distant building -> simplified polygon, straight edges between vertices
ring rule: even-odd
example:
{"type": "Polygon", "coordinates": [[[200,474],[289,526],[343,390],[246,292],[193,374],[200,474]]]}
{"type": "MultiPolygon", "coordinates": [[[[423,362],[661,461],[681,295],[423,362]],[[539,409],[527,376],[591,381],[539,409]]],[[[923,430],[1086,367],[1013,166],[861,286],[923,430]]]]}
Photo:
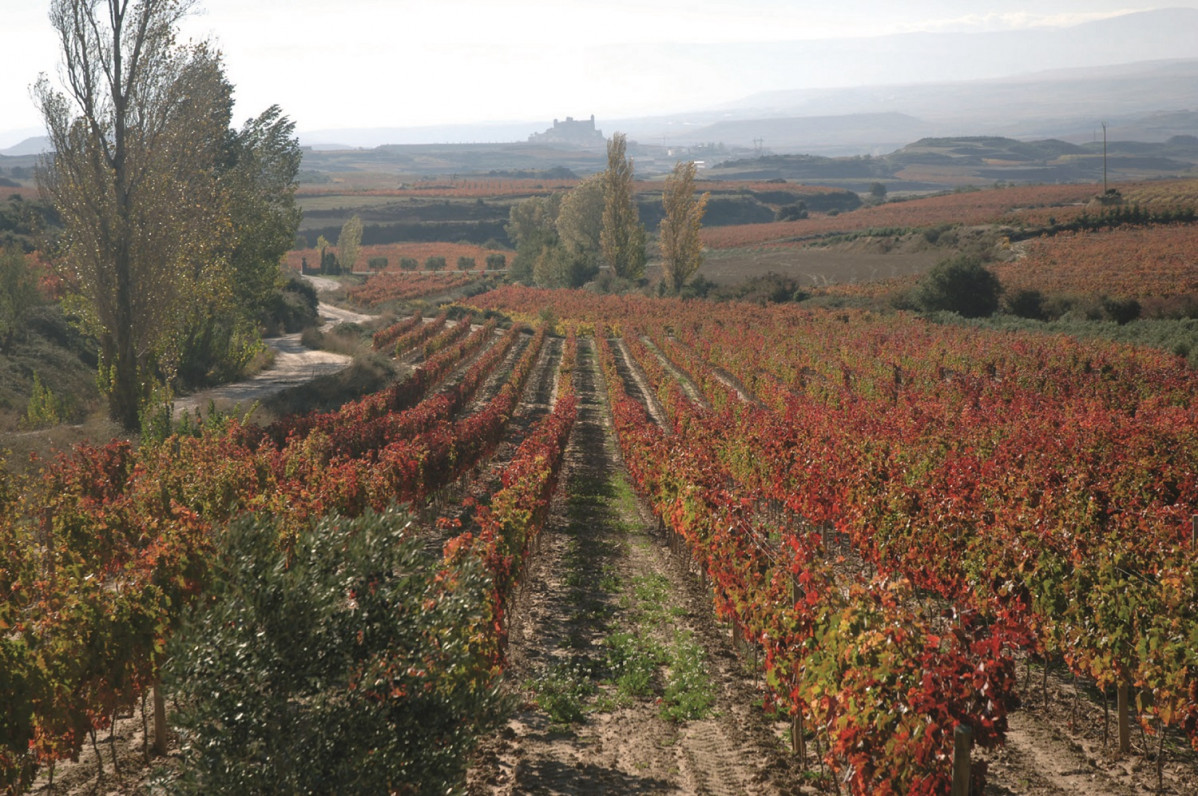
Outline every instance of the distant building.
{"type": "Polygon", "coordinates": [[[544,143],[563,144],[575,146],[596,146],[605,144],[605,139],[601,131],[596,129],[594,115],[587,121],[581,121],[568,117],[563,121],[554,118],[553,127],[541,133],[534,133],[529,136],[529,143],[544,143]]]}

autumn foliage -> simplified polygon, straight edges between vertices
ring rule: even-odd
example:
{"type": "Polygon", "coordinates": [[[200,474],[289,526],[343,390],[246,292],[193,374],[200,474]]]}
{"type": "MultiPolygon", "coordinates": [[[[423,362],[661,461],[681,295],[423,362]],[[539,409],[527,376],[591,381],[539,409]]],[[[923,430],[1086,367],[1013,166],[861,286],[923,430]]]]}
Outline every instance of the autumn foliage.
{"type": "Polygon", "coordinates": [[[820,312],[506,288],[474,299],[478,307],[528,313],[550,304],[562,318],[595,325],[600,341],[617,334],[623,344],[600,346],[622,451],[635,483],[710,580],[716,612],[764,656],[773,701],[813,727],[828,760],[855,792],[939,792],[946,789],[953,726],[968,723],[981,745],[1001,740],[1006,709],[1018,689],[1011,669],[1016,652],[1058,660],[1108,693],[1121,683],[1139,695],[1145,730],[1176,726],[1198,746],[1198,689],[1190,641],[1198,630],[1198,595],[1190,519],[1198,510],[1198,420],[1194,400],[1198,378],[1175,356],[1110,343],[934,325],[903,314],[884,318],[857,311],[820,312]],[[616,363],[629,357],[651,387],[648,396],[623,379],[616,363]],[[662,427],[646,411],[651,402],[664,408],[662,427]]]}
{"type": "MultiPolygon", "coordinates": [[[[418,507],[494,452],[539,357],[546,331],[543,327],[510,359],[523,333],[520,327],[498,336],[493,323],[473,329],[468,318],[424,342],[425,362],[406,380],[333,412],[293,416],[265,429],[227,421],[137,449],[120,442],[63,455],[37,477],[0,479],[0,679],[6,698],[0,745],[0,782],[17,792],[28,785],[37,767],[77,756],[89,735],[109,726],[116,713],[135,703],[157,679],[185,608],[212,588],[215,539],[224,524],[247,512],[269,515],[281,551],[291,551],[301,535],[331,515],[351,517],[397,504],[418,507]],[[481,388],[505,359],[511,370],[489,396],[480,396],[481,388]]],[[[448,545],[436,579],[446,584],[443,600],[468,599],[453,592],[455,562],[466,556],[479,561],[491,582],[471,644],[484,651],[472,669],[452,676],[489,680],[502,650],[502,613],[529,542],[539,529],[574,413],[567,377],[553,412],[532,431],[505,470],[503,492],[496,494],[478,529],[464,528],[462,540],[448,545]]]]}

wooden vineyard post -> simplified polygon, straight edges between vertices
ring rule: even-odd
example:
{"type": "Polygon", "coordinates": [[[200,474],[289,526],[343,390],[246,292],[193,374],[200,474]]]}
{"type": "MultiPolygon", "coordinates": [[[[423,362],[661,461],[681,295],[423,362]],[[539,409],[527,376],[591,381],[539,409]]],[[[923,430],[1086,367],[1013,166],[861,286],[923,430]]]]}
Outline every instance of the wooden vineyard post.
{"type": "Polygon", "coordinates": [[[804,716],[802,708],[800,707],[796,709],[792,718],[791,733],[791,744],[793,753],[799,758],[801,770],[806,770],[806,747],[804,725],[804,716]]]}
{"type": "Polygon", "coordinates": [[[1130,754],[1129,689],[1125,680],[1119,680],[1117,687],[1117,713],[1119,748],[1121,754],[1130,754]]]}
{"type": "Polygon", "coordinates": [[[153,751],[155,755],[166,756],[168,749],[168,742],[165,701],[161,683],[155,679],[152,689],[152,696],[154,715],[154,734],[153,751]]]}
{"type": "Polygon", "coordinates": [[[951,790],[952,796],[969,796],[971,767],[970,756],[972,741],[972,731],[969,725],[959,724],[954,731],[953,775],[951,790]]]}
{"type": "MultiPolygon", "coordinates": [[[[804,724],[804,714],[802,706],[797,706],[792,720],[791,733],[792,751],[799,757],[801,769],[806,771],[806,748],[804,724]]],[[[792,575],[790,597],[792,606],[803,598],[803,589],[797,578],[792,575]]],[[[796,687],[798,682],[796,673],[796,687]]]]}

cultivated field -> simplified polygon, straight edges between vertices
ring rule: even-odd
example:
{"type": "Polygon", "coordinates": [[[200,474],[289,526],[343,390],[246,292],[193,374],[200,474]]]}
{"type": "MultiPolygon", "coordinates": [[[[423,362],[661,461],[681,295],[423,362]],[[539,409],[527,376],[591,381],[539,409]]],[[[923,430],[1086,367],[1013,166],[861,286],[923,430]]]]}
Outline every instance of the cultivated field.
{"type": "MultiPolygon", "coordinates": [[[[488,254],[514,255],[504,244],[435,239],[442,220],[414,220],[423,239],[365,245],[361,258],[388,258],[384,274],[340,277],[348,300],[381,318],[346,328],[396,379],[327,411],[288,413],[261,425],[219,415],[158,442],[88,444],[45,464],[7,468],[0,479],[0,679],[10,698],[0,743],[0,787],[49,793],[126,792],[198,782],[239,792],[324,790],[472,792],[947,793],[958,770],[982,793],[1192,793],[1198,790],[1198,575],[1194,553],[1198,492],[1198,377],[1176,345],[1151,347],[1064,335],[1029,318],[942,324],[895,305],[937,261],[962,253],[983,257],[1009,294],[1032,290],[1054,300],[1145,309],[1119,328],[1193,324],[1196,182],[1120,183],[1121,204],[1094,202],[1094,185],[1000,188],[907,199],[796,220],[708,227],[704,277],[724,287],[774,272],[805,288],[774,303],[656,298],[653,282],[622,296],[502,285],[482,271],[488,254]],[[445,257],[444,273],[400,272],[399,257],[445,257]]],[[[498,204],[566,184],[478,179],[306,192],[327,218],[384,207],[498,204]]],[[[828,190],[789,182],[724,184],[724,198],[769,212],[828,190]]],[[[297,248],[288,263],[320,258],[297,248]]]]}

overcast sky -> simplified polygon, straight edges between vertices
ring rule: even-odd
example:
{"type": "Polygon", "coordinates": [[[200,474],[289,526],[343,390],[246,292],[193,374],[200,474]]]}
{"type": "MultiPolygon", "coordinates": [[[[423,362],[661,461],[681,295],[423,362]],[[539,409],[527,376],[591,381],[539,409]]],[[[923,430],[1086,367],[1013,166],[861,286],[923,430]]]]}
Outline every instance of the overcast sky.
{"type": "MultiPolygon", "coordinates": [[[[1198,7],[1198,0],[1006,0],[1002,2],[950,0],[466,0],[199,0],[185,34],[215,40],[225,55],[227,75],[236,88],[238,123],[277,102],[302,130],[534,120],[595,114],[602,119],[706,107],[753,93],[760,87],[739,85],[722,78],[717,64],[695,63],[653,52],[652,44],[775,41],[876,36],[902,32],[984,31],[1073,24],[1123,13],[1166,7],[1198,7]]],[[[41,126],[28,89],[42,71],[55,78],[59,59],[44,0],[0,0],[0,148],[17,142],[41,126]]],[[[814,87],[795,76],[793,88],[814,87]]],[[[884,65],[879,65],[878,82],[886,82],[884,65]]]]}

